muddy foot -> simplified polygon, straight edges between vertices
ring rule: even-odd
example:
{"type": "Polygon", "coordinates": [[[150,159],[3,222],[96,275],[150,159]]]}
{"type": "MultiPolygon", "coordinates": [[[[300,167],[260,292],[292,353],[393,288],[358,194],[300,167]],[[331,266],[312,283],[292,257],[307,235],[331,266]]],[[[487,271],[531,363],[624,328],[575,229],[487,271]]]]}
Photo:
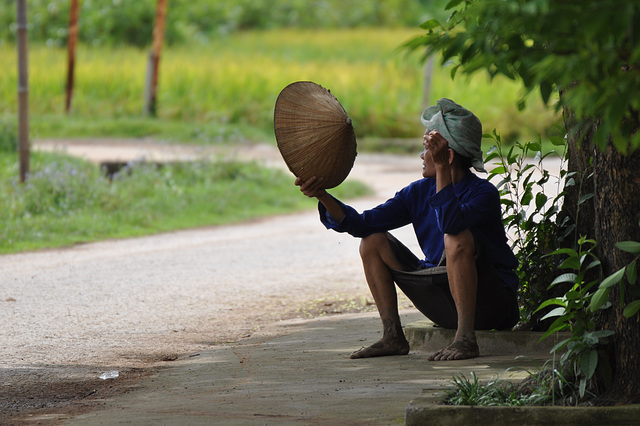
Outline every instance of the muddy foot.
{"type": "Polygon", "coordinates": [[[403,335],[401,339],[400,339],[389,342],[385,342],[381,340],[368,347],[353,352],[350,357],[352,359],[384,356],[399,355],[405,355],[409,353],[410,349],[409,344],[403,335]]]}
{"type": "Polygon", "coordinates": [[[475,334],[468,336],[463,336],[462,338],[454,340],[450,345],[440,350],[428,358],[429,361],[434,361],[458,360],[479,357],[479,350],[475,336],[475,334]]]}

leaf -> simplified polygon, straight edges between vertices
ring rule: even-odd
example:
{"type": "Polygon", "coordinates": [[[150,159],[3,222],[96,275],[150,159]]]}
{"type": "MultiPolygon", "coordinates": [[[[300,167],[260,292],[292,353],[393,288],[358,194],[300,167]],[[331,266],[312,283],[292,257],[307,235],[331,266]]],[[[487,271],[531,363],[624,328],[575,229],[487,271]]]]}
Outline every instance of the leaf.
{"type": "Polygon", "coordinates": [[[503,179],[495,186],[499,189],[511,181],[507,178],[503,179]]]}
{"type": "Polygon", "coordinates": [[[548,198],[545,194],[541,193],[538,193],[536,196],[536,206],[537,210],[540,210],[546,203],[548,199],[548,198]]]}
{"type": "Polygon", "coordinates": [[[440,26],[441,26],[440,22],[436,19],[431,19],[426,21],[420,25],[420,28],[426,30],[431,30],[440,26]]]}
{"type": "Polygon", "coordinates": [[[452,8],[453,8],[463,2],[465,0],[452,0],[445,6],[444,10],[449,10],[452,8]]]}
{"type": "Polygon", "coordinates": [[[589,193],[584,195],[579,199],[577,204],[580,205],[587,201],[588,200],[592,198],[593,198],[594,194],[593,193],[589,193]]]}
{"type": "Polygon", "coordinates": [[[593,268],[601,265],[601,261],[596,259],[597,260],[592,261],[589,265],[588,264],[584,270],[585,271],[586,271],[593,268]]]}
{"type": "Polygon", "coordinates": [[[548,103],[549,98],[553,90],[553,86],[547,82],[545,81],[541,81],[539,87],[540,85],[540,91],[542,99],[545,105],[549,104],[548,103]]]}
{"type": "Polygon", "coordinates": [[[581,354],[580,364],[582,371],[585,375],[587,380],[592,378],[597,366],[598,362],[598,356],[597,351],[592,349],[593,350],[586,351],[581,354]]]}
{"type": "MultiPolygon", "coordinates": [[[[567,338],[556,344],[550,351],[550,353],[553,353],[565,346],[572,340],[571,338],[567,338]]],[[[539,340],[542,341],[543,337],[539,340]]]]}
{"type": "Polygon", "coordinates": [[[534,311],[534,313],[539,311],[539,310],[543,309],[548,306],[553,305],[558,305],[566,308],[566,304],[562,299],[558,298],[552,298],[554,299],[549,299],[542,302],[540,306],[534,311]]]}
{"type": "Polygon", "coordinates": [[[622,250],[630,253],[636,255],[640,254],[640,242],[630,241],[624,241],[616,244],[616,247],[622,250]]]}
{"type": "Polygon", "coordinates": [[[575,290],[569,290],[565,295],[566,300],[569,302],[580,299],[582,297],[581,293],[575,290]]]}
{"type": "Polygon", "coordinates": [[[586,390],[586,378],[582,378],[580,381],[579,388],[579,394],[581,398],[583,398],[585,394],[586,390]]]}
{"type": "Polygon", "coordinates": [[[566,311],[567,310],[563,307],[559,307],[552,310],[545,315],[540,319],[544,320],[550,318],[556,317],[560,317],[564,315],[566,311]]]}
{"type": "Polygon", "coordinates": [[[577,257],[578,255],[576,250],[568,248],[563,248],[554,251],[550,254],[552,255],[567,254],[567,255],[577,257]]]}
{"type": "Polygon", "coordinates": [[[603,338],[608,337],[615,334],[615,332],[611,330],[598,330],[594,331],[589,333],[589,334],[597,338],[598,340],[603,338]]]}
{"type": "Polygon", "coordinates": [[[608,300],[609,296],[610,288],[600,288],[595,292],[591,298],[591,300],[589,308],[591,312],[595,312],[602,307],[604,303],[608,300]]]}
{"type": "Polygon", "coordinates": [[[491,174],[502,174],[506,172],[506,168],[503,166],[498,166],[491,170],[491,174]]]}
{"type": "Polygon", "coordinates": [[[599,286],[600,289],[607,288],[619,283],[622,279],[624,275],[626,267],[624,267],[619,270],[605,278],[601,283],[599,286]]]}
{"type": "Polygon", "coordinates": [[[635,284],[637,279],[637,271],[636,262],[634,259],[627,267],[627,279],[630,284],[635,284]]]}
{"type": "Polygon", "coordinates": [[[528,149],[531,151],[537,152],[541,150],[541,143],[532,141],[526,144],[527,149],[528,149]]]}
{"type": "Polygon", "coordinates": [[[635,300],[625,307],[623,313],[624,317],[629,318],[636,314],[640,309],[640,298],[639,300],[635,300]]]}
{"type": "Polygon", "coordinates": [[[455,78],[455,76],[459,68],[459,65],[454,65],[456,66],[453,66],[450,72],[450,77],[453,81],[455,78]]]}
{"type": "Polygon", "coordinates": [[[485,164],[489,163],[492,160],[498,157],[499,155],[498,151],[497,153],[497,148],[494,144],[487,152],[487,154],[485,157],[485,164]]]}
{"type": "MultiPolygon", "coordinates": [[[[557,332],[565,330],[569,328],[569,326],[567,323],[567,318],[563,317],[558,317],[549,327],[549,328],[540,339],[541,340],[548,337],[557,332]]],[[[573,339],[568,339],[571,340],[573,339]]]]}
{"type": "Polygon", "coordinates": [[[578,258],[574,257],[570,257],[566,259],[558,266],[558,268],[563,269],[568,269],[579,270],[580,268],[580,261],[578,258]]]}
{"type": "Polygon", "coordinates": [[[575,282],[577,278],[577,274],[573,273],[565,273],[555,278],[549,287],[553,286],[557,284],[566,282],[575,283],[575,282]]]}

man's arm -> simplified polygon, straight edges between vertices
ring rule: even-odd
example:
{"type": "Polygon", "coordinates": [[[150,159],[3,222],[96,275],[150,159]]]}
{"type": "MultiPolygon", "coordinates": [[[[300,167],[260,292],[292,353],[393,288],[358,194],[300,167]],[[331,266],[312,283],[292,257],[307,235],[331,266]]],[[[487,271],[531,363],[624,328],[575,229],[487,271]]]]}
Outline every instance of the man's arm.
{"type": "Polygon", "coordinates": [[[340,205],[322,186],[322,178],[318,179],[314,176],[305,182],[304,182],[299,178],[296,179],[295,184],[300,187],[300,191],[305,195],[309,197],[315,197],[322,203],[331,217],[337,222],[341,222],[345,215],[340,205]]]}
{"type": "Polygon", "coordinates": [[[448,142],[438,131],[431,131],[424,138],[426,148],[432,156],[436,171],[436,184],[437,192],[452,183],[451,166],[452,157],[448,142]]]}

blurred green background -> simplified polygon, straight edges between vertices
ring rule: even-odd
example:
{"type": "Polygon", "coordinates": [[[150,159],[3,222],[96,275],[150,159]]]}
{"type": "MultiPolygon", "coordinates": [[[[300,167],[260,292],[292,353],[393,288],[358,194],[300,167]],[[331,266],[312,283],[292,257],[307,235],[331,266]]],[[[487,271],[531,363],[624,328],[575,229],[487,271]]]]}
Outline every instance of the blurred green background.
{"type": "MultiPolygon", "coordinates": [[[[272,122],[273,107],[279,91],[292,81],[311,80],[333,91],[353,120],[357,136],[364,146],[386,149],[381,139],[420,138],[422,129],[418,119],[422,108],[442,97],[449,97],[477,113],[487,133],[496,127],[507,143],[547,136],[559,117],[533,98],[522,113],[516,107],[522,89],[513,81],[480,77],[451,79],[448,66],[434,65],[429,96],[424,95],[425,68],[418,53],[407,56],[402,44],[421,33],[419,23],[431,18],[446,19],[445,1],[409,0],[337,0],[205,1],[169,0],[164,48],[160,62],[157,118],[152,120],[142,114],[144,85],[156,5],[156,0],[85,0],[80,2],[79,41],[76,57],[75,86],[71,114],[64,115],[69,0],[29,0],[28,5],[30,49],[30,99],[32,138],[88,136],[149,136],[169,141],[207,144],[239,140],[273,141],[272,122]]],[[[5,0],[0,12],[0,56],[4,67],[0,77],[0,114],[11,121],[16,109],[15,1],[5,0]]]]}
{"type": "MultiPolygon", "coordinates": [[[[487,134],[496,128],[505,142],[543,138],[552,132],[558,117],[534,98],[521,113],[516,106],[522,95],[520,85],[506,79],[477,76],[452,80],[448,64],[424,67],[420,51],[408,56],[402,44],[422,33],[418,25],[429,18],[446,19],[445,1],[395,0],[169,0],[165,40],[160,63],[156,117],[143,114],[145,85],[157,0],[80,0],[79,29],[72,108],[69,113],[64,112],[68,54],[67,45],[70,0],[32,0],[28,2],[30,142],[48,138],[102,138],[149,138],[155,141],[207,146],[258,143],[276,144],[273,132],[273,108],[279,92],[292,81],[309,80],[325,86],[339,99],[354,123],[359,151],[398,151],[416,154],[422,149],[423,127],[418,119],[424,107],[442,97],[449,97],[475,112],[482,121],[487,134]],[[426,69],[431,71],[429,95],[424,94],[426,69]]],[[[26,184],[19,184],[16,145],[18,69],[16,47],[16,1],[0,0],[0,220],[0,254],[111,238],[129,237],[183,228],[221,224],[314,207],[316,202],[300,195],[290,174],[253,165],[226,161],[162,167],[133,165],[110,181],[95,164],[59,153],[31,152],[31,170],[26,184]]],[[[371,189],[349,180],[331,192],[346,199],[367,194],[371,189]]]]}

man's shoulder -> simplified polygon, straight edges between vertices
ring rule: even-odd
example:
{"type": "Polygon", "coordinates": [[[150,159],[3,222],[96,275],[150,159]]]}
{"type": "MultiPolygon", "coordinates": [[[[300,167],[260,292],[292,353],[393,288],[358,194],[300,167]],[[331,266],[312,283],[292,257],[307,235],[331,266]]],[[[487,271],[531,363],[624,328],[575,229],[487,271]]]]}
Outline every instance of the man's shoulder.
{"type": "Polygon", "coordinates": [[[473,173],[469,173],[464,184],[460,187],[456,187],[456,193],[466,199],[469,197],[475,198],[477,197],[494,199],[495,200],[499,200],[499,192],[495,185],[488,180],[473,173]]]}
{"type": "Polygon", "coordinates": [[[469,186],[472,186],[482,188],[491,189],[495,191],[497,191],[497,189],[494,184],[487,179],[483,177],[481,177],[473,173],[469,173],[469,186]]]}
{"type": "Polygon", "coordinates": [[[400,190],[398,194],[411,194],[419,192],[419,193],[430,192],[436,185],[435,179],[429,178],[423,178],[412,182],[400,190]]]}
{"type": "Polygon", "coordinates": [[[422,178],[412,182],[403,189],[407,189],[424,188],[429,188],[433,186],[435,186],[436,182],[434,178],[422,178]]]}

